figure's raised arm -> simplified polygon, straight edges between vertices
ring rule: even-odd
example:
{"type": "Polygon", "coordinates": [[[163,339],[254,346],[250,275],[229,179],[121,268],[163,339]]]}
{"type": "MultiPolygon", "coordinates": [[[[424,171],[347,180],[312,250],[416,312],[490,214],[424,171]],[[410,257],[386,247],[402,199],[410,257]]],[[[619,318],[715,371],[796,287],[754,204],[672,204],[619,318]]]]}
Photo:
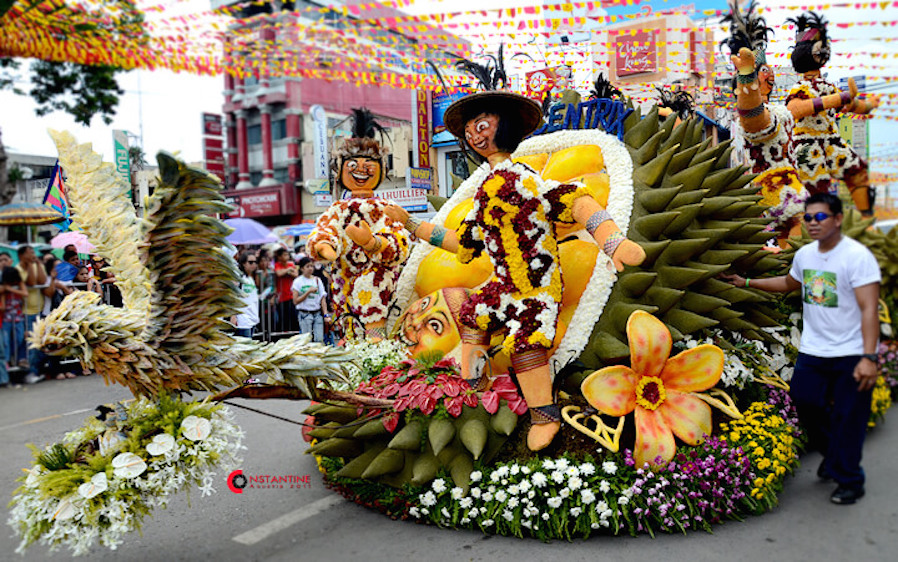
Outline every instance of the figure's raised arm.
{"type": "Polygon", "coordinates": [[[812,98],[806,95],[802,96],[800,91],[794,95],[789,95],[792,99],[788,101],[787,108],[796,120],[816,114],[829,109],[837,109],[842,108],[847,111],[855,111],[849,108],[855,105],[855,99],[858,93],[857,87],[853,78],[848,79],[849,91],[845,91],[812,98]]]}
{"type": "Polygon", "coordinates": [[[756,69],[756,56],[749,48],[742,47],[737,55],[731,56],[731,61],[737,70],[735,91],[736,97],[736,107],[742,127],[746,132],[751,133],[761,131],[770,125],[770,115],[765,105],[760,86],[759,74],[756,69]]]}
{"type": "Polygon", "coordinates": [[[459,246],[458,237],[455,231],[447,229],[445,227],[422,221],[413,217],[404,209],[397,205],[390,205],[385,212],[393,221],[404,225],[405,229],[412,234],[423,240],[427,241],[432,245],[457,254],[459,246]]]}
{"type": "Polygon", "coordinates": [[[638,265],[642,263],[647,255],[640,245],[630,240],[622,233],[610,214],[591,196],[584,195],[575,199],[572,208],[573,218],[584,227],[602,249],[611,259],[617,271],[622,271],[625,265],[638,265]]]}

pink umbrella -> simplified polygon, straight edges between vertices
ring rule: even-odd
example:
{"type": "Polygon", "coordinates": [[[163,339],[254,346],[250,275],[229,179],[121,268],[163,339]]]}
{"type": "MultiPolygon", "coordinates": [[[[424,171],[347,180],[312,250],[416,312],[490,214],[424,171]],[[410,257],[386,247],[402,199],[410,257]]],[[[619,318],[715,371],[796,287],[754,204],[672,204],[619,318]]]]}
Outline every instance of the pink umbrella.
{"type": "Polygon", "coordinates": [[[52,238],[50,242],[52,247],[57,248],[63,248],[69,245],[75,245],[77,253],[88,254],[95,253],[95,247],[82,232],[68,231],[59,234],[52,238]]]}

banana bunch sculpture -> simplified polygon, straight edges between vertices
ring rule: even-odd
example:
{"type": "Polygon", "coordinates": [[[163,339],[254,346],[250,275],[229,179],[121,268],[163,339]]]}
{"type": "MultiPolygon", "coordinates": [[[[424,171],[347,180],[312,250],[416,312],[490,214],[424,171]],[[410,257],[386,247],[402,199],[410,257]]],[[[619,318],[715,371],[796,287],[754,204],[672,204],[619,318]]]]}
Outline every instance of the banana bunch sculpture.
{"type": "Polygon", "coordinates": [[[222,197],[220,183],[205,172],[190,168],[166,153],[158,154],[159,185],[147,202],[145,218],[138,218],[127,196],[128,186],[120,179],[112,165],[104,162],[87,144],[78,145],[71,134],[50,131],[59,150],[60,163],[68,175],[67,187],[74,228],[83,231],[106,259],[123,293],[124,309],[103,305],[96,293],[79,291],[70,295],[45,319],[36,324],[29,343],[49,354],[73,356],[109,381],[126,386],[136,396],[155,397],[164,392],[171,393],[236,386],[250,376],[293,385],[307,397],[315,397],[315,386],[321,379],[342,380],[342,363],[351,358],[342,350],[310,342],[307,334],[269,344],[228,335],[225,321],[243,306],[237,290],[239,276],[226,239],[231,230],[214,216],[231,210],[222,197]]]}

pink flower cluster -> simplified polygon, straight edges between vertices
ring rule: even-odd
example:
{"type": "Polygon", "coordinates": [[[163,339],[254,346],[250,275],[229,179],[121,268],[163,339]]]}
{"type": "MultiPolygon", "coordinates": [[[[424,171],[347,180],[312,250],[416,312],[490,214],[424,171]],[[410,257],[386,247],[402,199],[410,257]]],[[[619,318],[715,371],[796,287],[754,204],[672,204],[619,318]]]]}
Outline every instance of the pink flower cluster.
{"type": "Polygon", "coordinates": [[[399,421],[401,412],[416,410],[425,415],[430,415],[440,406],[444,407],[451,417],[461,416],[463,406],[476,407],[481,403],[489,413],[495,413],[504,399],[510,408],[520,416],[527,411],[527,405],[508,375],[496,376],[490,389],[478,395],[460,375],[458,363],[452,358],[441,360],[429,367],[409,358],[394,366],[385,367],[380,374],[363,383],[356,389],[357,393],[383,399],[391,399],[395,401],[384,417],[384,426],[389,431],[394,431],[399,421]]]}

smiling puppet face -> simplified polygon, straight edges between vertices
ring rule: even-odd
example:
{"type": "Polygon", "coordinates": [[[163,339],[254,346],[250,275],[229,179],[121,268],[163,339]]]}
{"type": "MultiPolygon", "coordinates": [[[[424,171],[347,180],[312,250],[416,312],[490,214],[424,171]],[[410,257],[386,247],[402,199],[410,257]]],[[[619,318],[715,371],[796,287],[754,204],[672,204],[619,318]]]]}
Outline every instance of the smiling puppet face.
{"type": "Polygon", "coordinates": [[[370,157],[359,156],[345,158],[342,162],[339,178],[341,186],[349,190],[354,193],[365,193],[370,192],[377,188],[381,182],[383,177],[383,167],[381,161],[370,157]]]}
{"type": "Polygon", "coordinates": [[[499,151],[495,141],[499,123],[499,116],[493,114],[483,113],[468,121],[465,126],[465,139],[468,145],[478,154],[483,158],[487,158],[491,155],[499,151]]]}

